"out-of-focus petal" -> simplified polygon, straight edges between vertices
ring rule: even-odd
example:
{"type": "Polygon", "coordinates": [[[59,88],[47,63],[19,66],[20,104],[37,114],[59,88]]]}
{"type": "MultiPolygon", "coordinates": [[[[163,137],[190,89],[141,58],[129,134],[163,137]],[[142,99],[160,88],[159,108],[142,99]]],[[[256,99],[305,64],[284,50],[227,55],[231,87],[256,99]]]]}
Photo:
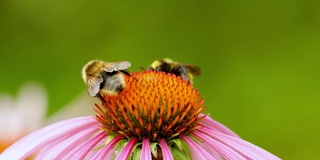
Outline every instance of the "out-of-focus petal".
{"type": "Polygon", "coordinates": [[[27,83],[26,85],[22,86],[17,98],[16,105],[18,112],[15,114],[18,114],[21,119],[20,121],[21,129],[28,132],[29,133],[41,127],[46,113],[47,105],[47,93],[42,85],[41,85],[37,83],[27,83]]]}
{"type": "Polygon", "coordinates": [[[41,84],[35,83],[28,83],[21,87],[21,88],[16,99],[9,95],[4,94],[0,95],[0,150],[1,153],[1,146],[8,147],[4,145],[8,142],[7,146],[8,145],[19,139],[29,133],[41,127],[43,120],[45,116],[47,103],[47,95],[44,89],[41,84]]]}

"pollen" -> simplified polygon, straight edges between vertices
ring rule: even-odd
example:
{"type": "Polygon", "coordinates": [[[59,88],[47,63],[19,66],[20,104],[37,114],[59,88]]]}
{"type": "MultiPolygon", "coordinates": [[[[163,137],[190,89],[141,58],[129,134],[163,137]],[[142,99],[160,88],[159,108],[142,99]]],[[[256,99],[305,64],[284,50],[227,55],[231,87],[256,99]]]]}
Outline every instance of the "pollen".
{"type": "Polygon", "coordinates": [[[135,137],[141,140],[144,138],[148,138],[153,141],[157,141],[161,138],[165,138],[166,140],[170,140],[182,134],[185,134],[197,128],[199,124],[198,123],[203,117],[199,117],[199,115],[205,108],[203,105],[204,99],[200,97],[197,89],[194,89],[192,84],[178,76],[172,74],[159,71],[143,71],[133,73],[129,76],[125,76],[126,87],[117,95],[110,95],[106,94],[102,96],[104,100],[101,105],[95,105],[94,110],[98,113],[94,116],[99,122],[103,124],[103,129],[109,134],[121,134],[129,138],[135,137]]]}

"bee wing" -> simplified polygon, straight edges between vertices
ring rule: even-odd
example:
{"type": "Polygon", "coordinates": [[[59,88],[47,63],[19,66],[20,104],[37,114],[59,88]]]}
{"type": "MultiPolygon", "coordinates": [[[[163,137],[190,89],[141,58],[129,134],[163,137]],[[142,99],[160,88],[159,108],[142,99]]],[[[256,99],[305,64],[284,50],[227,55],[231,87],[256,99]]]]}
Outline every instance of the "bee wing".
{"type": "Polygon", "coordinates": [[[197,66],[189,64],[182,63],[176,62],[169,58],[165,58],[161,60],[162,63],[166,63],[170,64],[174,66],[182,64],[180,65],[182,65],[193,75],[201,75],[201,68],[197,66]]]}
{"type": "Polygon", "coordinates": [[[103,69],[107,72],[112,72],[120,70],[124,70],[130,67],[131,65],[131,63],[127,61],[121,61],[119,62],[108,62],[103,69]]]}
{"type": "Polygon", "coordinates": [[[185,66],[192,75],[201,75],[201,68],[200,67],[188,64],[183,64],[183,66],[185,66]]]}
{"type": "Polygon", "coordinates": [[[91,78],[93,79],[88,79],[89,82],[87,83],[88,85],[88,92],[90,96],[96,96],[100,89],[100,85],[103,81],[103,79],[100,75],[100,77],[95,79],[91,78]]]}

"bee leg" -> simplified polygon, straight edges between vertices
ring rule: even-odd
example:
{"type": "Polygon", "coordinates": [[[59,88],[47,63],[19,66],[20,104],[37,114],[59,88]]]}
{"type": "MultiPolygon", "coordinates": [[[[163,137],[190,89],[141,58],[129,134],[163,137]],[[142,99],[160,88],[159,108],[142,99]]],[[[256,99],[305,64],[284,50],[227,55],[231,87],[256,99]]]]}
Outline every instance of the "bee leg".
{"type": "Polygon", "coordinates": [[[95,96],[101,100],[101,102],[106,103],[106,102],[102,96],[101,97],[101,93],[100,95],[99,93],[95,96]]]}

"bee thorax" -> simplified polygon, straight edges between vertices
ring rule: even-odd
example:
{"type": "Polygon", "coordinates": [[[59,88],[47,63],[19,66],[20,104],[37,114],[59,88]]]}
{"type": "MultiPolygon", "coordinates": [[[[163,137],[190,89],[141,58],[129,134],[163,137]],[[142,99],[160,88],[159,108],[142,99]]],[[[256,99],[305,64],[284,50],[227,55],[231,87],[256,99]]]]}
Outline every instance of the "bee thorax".
{"type": "Polygon", "coordinates": [[[120,72],[116,72],[108,73],[106,72],[103,76],[104,82],[101,84],[100,89],[100,94],[106,94],[113,95],[117,94],[122,91],[125,86],[125,84],[124,75],[120,72]]]}

